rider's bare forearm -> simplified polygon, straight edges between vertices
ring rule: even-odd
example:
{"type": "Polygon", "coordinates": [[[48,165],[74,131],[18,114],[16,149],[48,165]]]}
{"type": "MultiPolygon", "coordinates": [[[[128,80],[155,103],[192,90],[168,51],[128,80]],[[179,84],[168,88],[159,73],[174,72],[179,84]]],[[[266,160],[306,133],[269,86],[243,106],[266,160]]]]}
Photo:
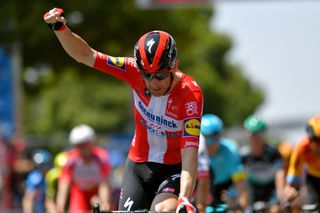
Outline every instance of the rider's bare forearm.
{"type": "Polygon", "coordinates": [[[108,181],[105,181],[101,183],[100,184],[98,192],[99,196],[100,204],[103,208],[105,210],[110,210],[111,200],[111,189],[110,185],[108,181]]]}
{"type": "Polygon", "coordinates": [[[64,30],[60,31],[55,31],[55,33],[58,39],[66,52],[73,58],[78,62],[81,63],[85,64],[91,67],[93,66],[95,57],[95,52],[88,44],[88,43],[79,36],[71,31],[67,26],[64,30]]]}
{"type": "Polygon", "coordinates": [[[196,194],[197,201],[196,199],[197,206],[197,210],[198,208],[199,213],[204,213],[207,205],[207,197],[209,194],[209,189],[210,185],[209,181],[210,181],[209,177],[205,178],[198,179],[196,194]]]}
{"type": "Polygon", "coordinates": [[[192,147],[183,149],[182,154],[182,159],[183,157],[182,164],[181,180],[180,189],[180,197],[186,197],[190,199],[192,196],[195,186],[196,179],[197,175],[197,166],[198,158],[197,149],[195,148],[190,148],[192,147]]]}
{"type": "Polygon", "coordinates": [[[58,186],[57,196],[56,199],[57,205],[57,209],[58,213],[63,213],[65,212],[65,208],[67,200],[68,193],[70,185],[70,182],[68,181],[59,181],[58,186]]]}

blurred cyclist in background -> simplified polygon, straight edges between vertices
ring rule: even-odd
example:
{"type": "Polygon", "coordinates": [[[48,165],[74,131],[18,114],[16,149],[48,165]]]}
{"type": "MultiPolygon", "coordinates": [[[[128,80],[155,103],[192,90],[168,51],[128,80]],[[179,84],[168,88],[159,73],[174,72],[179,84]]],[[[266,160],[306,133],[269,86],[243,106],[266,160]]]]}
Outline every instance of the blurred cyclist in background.
{"type": "MultiPolygon", "coordinates": [[[[0,212],[4,212],[8,211],[14,207],[13,202],[13,194],[12,190],[14,186],[13,179],[14,172],[13,168],[16,161],[17,156],[15,151],[10,143],[10,141],[8,141],[6,137],[2,136],[1,129],[0,127],[0,212]]],[[[21,199],[20,201],[20,206],[21,204],[21,199]]]]}
{"type": "Polygon", "coordinates": [[[161,211],[171,211],[185,208],[190,212],[195,212],[195,208],[190,202],[194,190],[197,174],[197,166],[200,125],[203,103],[203,95],[201,89],[194,79],[178,69],[177,50],[173,37],[166,32],[157,30],[146,33],[139,39],[134,48],[134,57],[114,57],[94,50],[80,37],[72,32],[66,25],[66,20],[63,16],[63,9],[54,8],[44,15],[44,20],[54,32],[66,52],[77,61],[98,70],[111,75],[129,84],[132,90],[134,99],[135,128],[135,134],[131,144],[123,178],[119,206],[119,210],[128,210],[147,209],[161,211]]]}
{"type": "MultiPolygon", "coordinates": [[[[278,171],[276,175],[275,182],[277,192],[277,196],[279,200],[283,205],[284,208],[288,203],[287,204],[287,199],[285,191],[286,182],[286,178],[289,167],[290,158],[294,147],[293,143],[289,141],[284,141],[279,144],[278,149],[283,159],[283,168],[278,171]]],[[[304,203],[304,201],[306,190],[305,184],[302,184],[301,188],[300,189],[300,195],[299,199],[295,199],[295,201],[290,204],[291,211],[294,212],[299,212],[301,208],[301,207],[304,203]]]]}
{"type": "Polygon", "coordinates": [[[215,207],[225,203],[223,198],[231,199],[235,198],[239,203],[233,204],[244,210],[248,208],[249,201],[248,198],[248,191],[244,169],[240,159],[236,142],[226,138],[222,137],[223,129],[223,121],[218,116],[211,114],[206,114],[202,116],[200,143],[198,167],[197,198],[197,207],[200,213],[205,212],[205,208],[208,203],[208,195],[211,193],[213,200],[210,205],[215,207]]]}
{"type": "Polygon", "coordinates": [[[62,168],[67,162],[67,152],[63,151],[64,152],[59,152],[55,157],[53,163],[54,163],[54,167],[49,170],[46,174],[45,176],[46,184],[46,207],[47,213],[54,213],[58,212],[56,205],[56,198],[57,194],[58,180],[61,174],[62,168]]]}
{"type": "Polygon", "coordinates": [[[277,148],[268,143],[266,136],[266,125],[265,121],[255,116],[249,116],[244,122],[244,127],[249,134],[249,146],[245,146],[241,147],[240,151],[242,160],[248,177],[249,186],[250,190],[250,195],[251,205],[260,204],[265,204],[270,207],[270,212],[279,212],[279,205],[276,194],[275,183],[275,176],[278,171],[282,169],[283,163],[282,158],[277,148]]]}
{"type": "Polygon", "coordinates": [[[32,156],[32,160],[34,168],[28,175],[25,184],[25,192],[23,197],[22,202],[23,213],[46,213],[45,204],[45,192],[46,188],[45,175],[48,170],[52,167],[52,158],[51,154],[47,151],[43,149],[40,149],[33,152],[32,156]]]}
{"type": "Polygon", "coordinates": [[[66,164],[62,168],[61,174],[58,183],[57,206],[58,213],[64,213],[67,200],[69,197],[69,213],[83,213],[92,211],[92,205],[98,202],[102,210],[110,210],[111,206],[111,200],[110,196],[111,190],[108,179],[111,171],[111,167],[109,164],[109,159],[107,151],[94,145],[95,137],[95,132],[90,126],[84,124],[76,126],[72,129],[69,135],[69,139],[72,149],[68,151],[66,164]]]}
{"type": "Polygon", "coordinates": [[[316,115],[308,120],[306,127],[306,136],[299,141],[296,145],[293,151],[291,156],[289,168],[287,176],[286,196],[289,201],[293,201],[299,194],[298,190],[301,185],[303,178],[304,168],[306,168],[306,180],[305,180],[307,189],[306,204],[320,204],[320,115],[316,115]]]}

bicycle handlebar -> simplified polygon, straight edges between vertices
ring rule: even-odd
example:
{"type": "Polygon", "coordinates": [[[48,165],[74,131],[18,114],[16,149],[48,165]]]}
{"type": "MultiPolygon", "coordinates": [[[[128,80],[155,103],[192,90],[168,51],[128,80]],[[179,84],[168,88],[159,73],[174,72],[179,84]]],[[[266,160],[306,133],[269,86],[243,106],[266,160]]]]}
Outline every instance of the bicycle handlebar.
{"type": "MultiPolygon", "coordinates": [[[[99,204],[94,204],[93,207],[93,213],[175,213],[175,211],[168,211],[164,212],[152,211],[146,209],[138,210],[127,211],[123,210],[106,211],[100,211],[100,207],[99,204]]],[[[180,212],[183,213],[185,212],[180,212]]]]}

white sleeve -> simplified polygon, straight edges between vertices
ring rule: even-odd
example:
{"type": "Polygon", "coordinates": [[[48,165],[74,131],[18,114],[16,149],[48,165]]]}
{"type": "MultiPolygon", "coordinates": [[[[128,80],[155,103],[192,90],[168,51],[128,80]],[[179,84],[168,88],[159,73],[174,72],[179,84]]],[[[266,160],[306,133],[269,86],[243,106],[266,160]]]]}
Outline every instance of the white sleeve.
{"type": "Polygon", "coordinates": [[[210,162],[207,150],[204,136],[201,133],[199,142],[198,159],[198,172],[208,172],[210,167],[210,162]]]}

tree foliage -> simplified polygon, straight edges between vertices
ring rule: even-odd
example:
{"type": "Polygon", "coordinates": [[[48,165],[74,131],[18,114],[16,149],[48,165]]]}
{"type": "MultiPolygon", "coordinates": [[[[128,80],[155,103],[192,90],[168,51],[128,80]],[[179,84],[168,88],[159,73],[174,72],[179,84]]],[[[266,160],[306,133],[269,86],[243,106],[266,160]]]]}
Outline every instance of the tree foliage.
{"type": "Polygon", "coordinates": [[[93,48],[114,56],[132,56],[134,44],[139,37],[146,32],[157,29],[168,31],[176,39],[180,64],[180,69],[184,72],[193,76],[198,82],[204,91],[205,97],[204,113],[214,113],[222,117],[228,125],[241,122],[248,114],[253,112],[263,101],[262,91],[255,87],[242,73],[240,67],[230,63],[227,56],[232,46],[231,39],[227,36],[212,31],[209,26],[214,10],[208,7],[178,8],[146,10],[138,10],[133,0],[121,1],[106,0],[84,1],[69,0],[61,2],[49,1],[26,2],[22,3],[18,0],[1,0],[0,4],[2,9],[0,16],[0,38],[1,44],[9,49],[14,43],[18,42],[22,44],[22,53],[24,64],[24,124],[26,133],[48,134],[66,131],[78,123],[89,123],[98,130],[108,132],[127,129],[132,125],[132,104],[131,91],[127,85],[114,78],[75,62],[63,50],[55,36],[47,27],[42,19],[43,14],[48,10],[54,7],[60,7],[64,9],[68,24],[73,31],[85,39],[93,48]]]}

